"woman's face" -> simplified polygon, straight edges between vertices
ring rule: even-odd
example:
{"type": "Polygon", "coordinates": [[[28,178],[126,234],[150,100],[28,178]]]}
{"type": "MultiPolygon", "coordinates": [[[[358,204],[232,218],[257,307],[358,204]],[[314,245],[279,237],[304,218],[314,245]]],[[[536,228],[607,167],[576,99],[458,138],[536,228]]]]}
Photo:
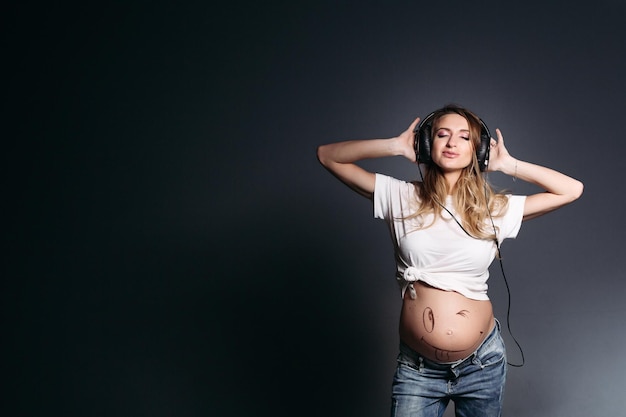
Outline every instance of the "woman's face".
{"type": "Polygon", "coordinates": [[[470,137],[469,124],[465,118],[457,114],[452,113],[443,116],[436,122],[431,149],[431,157],[433,162],[445,172],[455,171],[463,169],[472,163],[474,149],[470,137]]]}

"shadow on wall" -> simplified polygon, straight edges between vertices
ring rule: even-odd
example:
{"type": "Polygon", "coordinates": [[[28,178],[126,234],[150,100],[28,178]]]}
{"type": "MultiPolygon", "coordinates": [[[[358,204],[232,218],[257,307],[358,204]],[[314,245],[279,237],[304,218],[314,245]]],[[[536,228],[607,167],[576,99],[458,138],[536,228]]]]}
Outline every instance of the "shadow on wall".
{"type": "MultiPolygon", "coordinates": [[[[270,415],[330,416],[367,415],[372,412],[366,393],[370,392],[377,368],[370,365],[381,356],[374,350],[377,342],[355,301],[351,278],[352,268],[334,257],[341,252],[332,241],[324,240],[308,226],[288,227],[274,223],[262,225],[252,233],[254,243],[247,251],[244,267],[236,266],[239,255],[231,253],[223,265],[234,265],[233,270],[223,270],[222,281],[215,287],[212,314],[221,314],[219,333],[224,335],[213,348],[216,357],[229,358],[215,362],[213,385],[217,388],[213,392],[216,402],[224,405],[218,415],[244,415],[264,410],[270,415]],[[247,401],[241,401],[241,393],[245,393],[247,401]]],[[[226,246],[236,247],[238,243],[232,242],[226,246]]]]}
{"type": "Polygon", "coordinates": [[[45,414],[102,416],[119,415],[237,416],[250,415],[346,416],[357,410],[367,417],[368,395],[374,377],[370,365],[379,354],[372,351],[377,342],[351,301],[354,291],[350,283],[337,278],[351,275],[333,255],[335,243],[321,240],[308,225],[297,229],[287,222],[242,222],[227,233],[218,226],[214,235],[184,233],[152,238],[119,230],[104,236],[91,236],[89,245],[70,239],[56,242],[56,249],[45,255],[42,249],[38,267],[31,267],[32,282],[27,279],[14,284],[16,296],[6,308],[21,306],[21,313],[5,330],[13,343],[14,364],[6,375],[14,375],[10,407],[28,416],[45,414]]]}

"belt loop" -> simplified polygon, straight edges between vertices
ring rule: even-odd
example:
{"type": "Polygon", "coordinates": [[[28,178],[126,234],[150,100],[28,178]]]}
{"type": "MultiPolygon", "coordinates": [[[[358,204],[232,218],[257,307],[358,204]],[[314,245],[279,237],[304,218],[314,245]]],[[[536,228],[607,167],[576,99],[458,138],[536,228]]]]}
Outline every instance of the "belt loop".
{"type": "Polygon", "coordinates": [[[478,351],[477,351],[472,354],[472,362],[474,365],[478,365],[482,367],[482,364],[478,355],[478,351]]]}
{"type": "Polygon", "coordinates": [[[418,358],[419,362],[419,371],[422,372],[423,372],[424,366],[423,359],[420,355],[418,358]]]}

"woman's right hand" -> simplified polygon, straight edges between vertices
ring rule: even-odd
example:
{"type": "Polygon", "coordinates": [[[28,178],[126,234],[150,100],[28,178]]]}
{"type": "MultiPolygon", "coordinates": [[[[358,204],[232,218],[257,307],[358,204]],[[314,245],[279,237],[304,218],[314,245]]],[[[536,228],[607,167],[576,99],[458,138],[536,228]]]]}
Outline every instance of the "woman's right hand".
{"type": "Polygon", "coordinates": [[[395,138],[397,148],[400,154],[408,159],[412,162],[416,162],[416,156],[414,143],[415,137],[414,131],[416,127],[420,120],[419,116],[411,123],[408,129],[395,138]]]}

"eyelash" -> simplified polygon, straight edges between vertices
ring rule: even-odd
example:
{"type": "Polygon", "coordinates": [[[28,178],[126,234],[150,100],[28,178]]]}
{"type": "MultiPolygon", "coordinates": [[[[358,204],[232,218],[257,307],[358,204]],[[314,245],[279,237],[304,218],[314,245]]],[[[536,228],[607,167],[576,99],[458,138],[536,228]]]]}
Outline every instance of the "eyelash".
{"type": "MultiPolygon", "coordinates": [[[[439,138],[447,137],[450,136],[446,133],[438,133],[437,136],[439,138]]],[[[467,141],[471,140],[469,139],[471,138],[463,136],[461,137],[467,141]]]]}

